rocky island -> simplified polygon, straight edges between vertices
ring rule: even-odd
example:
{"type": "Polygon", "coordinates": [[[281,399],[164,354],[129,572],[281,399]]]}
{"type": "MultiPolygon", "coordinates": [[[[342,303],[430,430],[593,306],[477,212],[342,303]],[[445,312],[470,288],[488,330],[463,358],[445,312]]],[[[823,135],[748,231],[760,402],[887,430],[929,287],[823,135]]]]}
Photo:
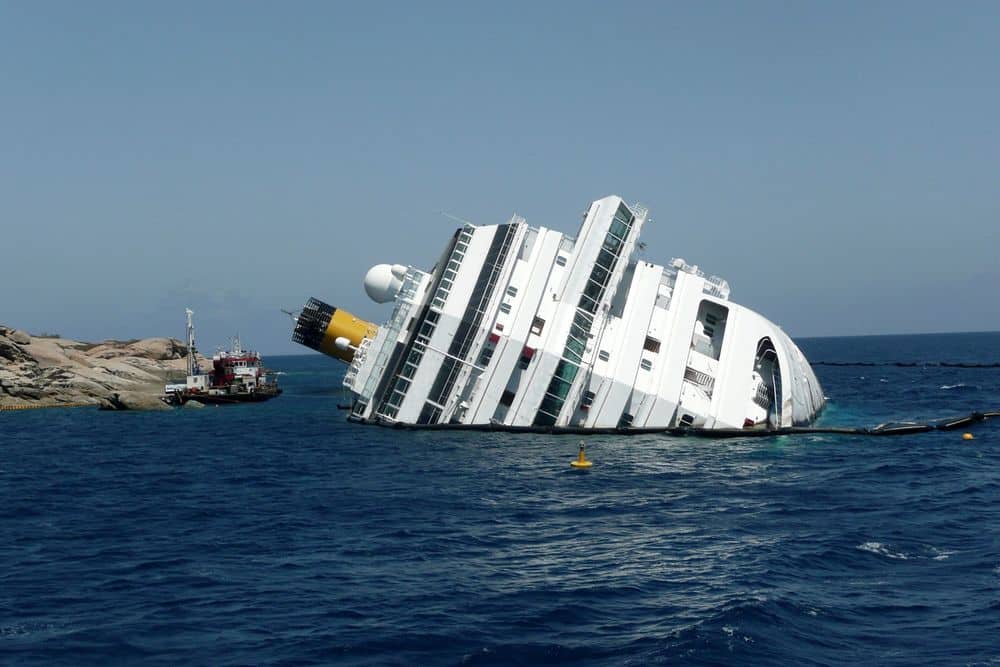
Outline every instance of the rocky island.
{"type": "MultiPolygon", "coordinates": [[[[152,338],[124,341],[108,340],[97,343],[82,342],[50,335],[33,335],[0,324],[0,409],[92,405],[107,409],[171,409],[160,400],[166,382],[185,377],[187,346],[174,338],[152,338]]],[[[199,355],[199,360],[209,365],[209,361],[199,355]]]]}

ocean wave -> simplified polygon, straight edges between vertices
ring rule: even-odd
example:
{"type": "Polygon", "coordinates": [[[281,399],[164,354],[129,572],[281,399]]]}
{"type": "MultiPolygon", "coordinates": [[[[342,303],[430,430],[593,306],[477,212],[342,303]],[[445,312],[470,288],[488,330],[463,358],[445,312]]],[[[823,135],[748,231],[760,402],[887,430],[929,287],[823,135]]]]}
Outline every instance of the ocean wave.
{"type": "MultiPolygon", "coordinates": [[[[396,431],[349,425],[335,408],[341,375],[321,354],[282,368],[286,395],[259,408],[213,410],[212,419],[174,419],[163,429],[162,416],[74,410],[0,418],[0,518],[10,538],[0,550],[0,590],[8,613],[0,621],[0,654],[9,661],[43,664],[158,662],[475,664],[842,664],[860,661],[975,663],[998,653],[1000,563],[991,526],[1000,498],[1000,483],[993,474],[1000,419],[976,425],[973,450],[957,431],[868,440],[812,435],[733,441],[686,440],[661,436],[595,436],[587,441],[595,471],[583,477],[568,472],[578,439],[537,434],[396,431]]],[[[985,372],[823,368],[818,377],[831,401],[821,423],[863,425],[1000,407],[999,377],[985,372]]]]}
{"type": "Polygon", "coordinates": [[[929,547],[930,551],[933,552],[932,559],[936,561],[941,561],[946,560],[952,555],[956,553],[956,551],[949,550],[939,549],[935,547],[929,547]]]}
{"type": "Polygon", "coordinates": [[[869,541],[856,546],[856,549],[883,556],[891,559],[908,560],[910,556],[902,552],[894,552],[889,550],[886,546],[879,542],[869,541]]]}
{"type": "Polygon", "coordinates": [[[61,628],[52,623],[38,622],[29,622],[25,623],[15,622],[10,624],[0,625],[0,639],[22,639],[31,636],[48,638],[74,631],[70,628],[61,628]]]}
{"type": "Polygon", "coordinates": [[[855,547],[859,550],[871,553],[895,560],[928,560],[941,561],[946,560],[957,552],[953,550],[943,549],[928,545],[915,547],[908,552],[891,550],[889,546],[875,541],[869,541],[855,547]]]}

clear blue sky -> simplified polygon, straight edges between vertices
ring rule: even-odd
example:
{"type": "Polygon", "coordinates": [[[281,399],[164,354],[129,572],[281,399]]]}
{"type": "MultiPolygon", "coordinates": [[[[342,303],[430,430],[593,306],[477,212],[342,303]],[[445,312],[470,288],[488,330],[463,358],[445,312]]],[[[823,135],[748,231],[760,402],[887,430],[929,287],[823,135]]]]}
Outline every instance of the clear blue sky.
{"type": "Polygon", "coordinates": [[[663,262],[676,255],[730,280],[734,300],[757,309],[795,336],[1000,329],[1000,2],[865,2],[515,3],[207,3],[3,2],[0,14],[0,323],[87,339],[183,334],[184,306],[196,309],[201,346],[209,350],[236,330],[265,353],[297,353],[280,307],[297,307],[313,295],[378,322],[389,312],[367,301],[360,283],[369,265],[384,261],[430,267],[455,225],[440,210],[483,224],[502,223],[515,211],[534,223],[573,233],[588,202],[613,192],[651,207],[647,259],[663,262]]]}

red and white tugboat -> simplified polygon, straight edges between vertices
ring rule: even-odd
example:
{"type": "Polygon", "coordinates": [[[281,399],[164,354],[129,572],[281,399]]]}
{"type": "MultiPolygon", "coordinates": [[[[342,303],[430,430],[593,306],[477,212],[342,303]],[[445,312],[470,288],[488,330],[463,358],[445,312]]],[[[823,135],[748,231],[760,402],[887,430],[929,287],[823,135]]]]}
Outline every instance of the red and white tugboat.
{"type": "Polygon", "coordinates": [[[197,360],[194,335],[193,311],[186,309],[187,319],[187,378],[184,384],[169,384],[165,389],[168,401],[179,405],[193,399],[205,404],[223,404],[265,401],[280,395],[282,391],[263,366],[260,353],[242,349],[238,335],[234,338],[231,350],[221,350],[213,355],[211,372],[204,372],[197,360]]]}

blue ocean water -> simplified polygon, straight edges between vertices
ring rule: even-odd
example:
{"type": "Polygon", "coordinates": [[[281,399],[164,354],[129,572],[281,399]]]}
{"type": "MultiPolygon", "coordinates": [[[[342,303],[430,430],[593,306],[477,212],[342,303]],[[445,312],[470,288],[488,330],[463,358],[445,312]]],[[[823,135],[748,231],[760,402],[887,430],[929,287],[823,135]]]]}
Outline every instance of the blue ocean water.
{"type": "MultiPolygon", "coordinates": [[[[697,664],[995,664],[1000,657],[1000,420],[974,426],[971,442],[952,431],[897,437],[788,436],[762,439],[711,440],[651,436],[587,438],[592,471],[570,470],[580,437],[396,431],[349,425],[335,408],[344,367],[319,355],[270,358],[287,393],[269,404],[147,414],[70,409],[0,413],[0,661],[15,664],[583,664],[608,665],[674,662],[697,664]]],[[[830,403],[820,423],[856,426],[1000,409],[1000,368],[815,366],[830,403]]],[[[813,361],[999,362],[1000,333],[801,340],[802,348],[813,361]]]]}

